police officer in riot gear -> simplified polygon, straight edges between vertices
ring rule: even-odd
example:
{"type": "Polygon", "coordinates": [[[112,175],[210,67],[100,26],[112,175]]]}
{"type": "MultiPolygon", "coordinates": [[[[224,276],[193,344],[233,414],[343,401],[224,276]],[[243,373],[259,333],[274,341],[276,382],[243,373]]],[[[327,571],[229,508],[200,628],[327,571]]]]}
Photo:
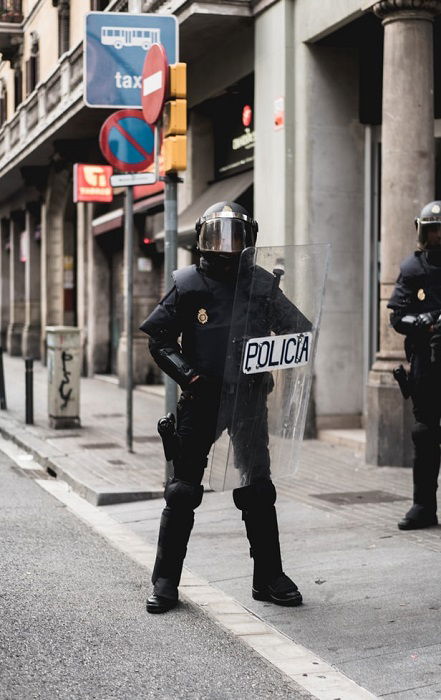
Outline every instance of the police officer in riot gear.
{"type": "MultiPolygon", "coordinates": [[[[152,577],[153,591],[146,604],[149,613],[164,613],[178,603],[178,588],[187,546],[194,521],[194,510],[200,505],[203,494],[202,479],[209,451],[217,436],[220,400],[240,254],[246,248],[255,244],[258,226],[245,209],[236,203],[220,202],[207,209],[196,224],[197,241],[201,256],[199,266],[193,265],[173,272],[174,286],[142,324],[141,329],[149,335],[150,352],[160,368],[180,385],[182,392],[177,409],[177,427],[173,462],[175,475],[166,485],[164,495],[166,504],[161,517],[156,560],[152,577]]],[[[233,491],[234,504],[241,510],[254,563],[252,596],[259,600],[268,600],[280,605],[296,606],[302,603],[302,597],[295,583],[283,572],[275,507],[276,491],[270,477],[267,424],[260,431],[258,449],[260,462],[255,478],[247,485],[233,491]]],[[[289,322],[298,331],[310,330],[311,324],[278,290],[273,318],[279,318],[279,329],[289,322]]],[[[223,426],[229,429],[235,451],[240,455],[240,440],[232,432],[226,415],[223,426]]],[[[260,383],[265,381],[265,373],[258,375],[260,383]]]]}
{"type": "Polygon", "coordinates": [[[413,473],[413,505],[398,525],[399,530],[411,530],[438,525],[436,495],[440,462],[441,374],[441,201],[433,201],[424,206],[419,217],[415,219],[418,239],[418,249],[401,263],[400,272],[394,291],[387,307],[392,308],[391,323],[396,331],[405,335],[405,350],[407,359],[410,363],[410,374],[405,373],[403,366],[396,372],[404,396],[411,396],[415,423],[412,433],[414,448],[413,473]]]}

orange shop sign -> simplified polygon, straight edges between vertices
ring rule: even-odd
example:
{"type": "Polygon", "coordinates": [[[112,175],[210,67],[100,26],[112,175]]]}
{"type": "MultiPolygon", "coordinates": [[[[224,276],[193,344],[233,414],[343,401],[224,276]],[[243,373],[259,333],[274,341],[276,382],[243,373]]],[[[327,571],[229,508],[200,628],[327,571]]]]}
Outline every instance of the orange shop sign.
{"type": "Polygon", "coordinates": [[[74,183],[73,202],[111,202],[113,198],[113,190],[110,181],[110,177],[113,173],[113,166],[103,165],[81,164],[74,164],[74,183]]]}

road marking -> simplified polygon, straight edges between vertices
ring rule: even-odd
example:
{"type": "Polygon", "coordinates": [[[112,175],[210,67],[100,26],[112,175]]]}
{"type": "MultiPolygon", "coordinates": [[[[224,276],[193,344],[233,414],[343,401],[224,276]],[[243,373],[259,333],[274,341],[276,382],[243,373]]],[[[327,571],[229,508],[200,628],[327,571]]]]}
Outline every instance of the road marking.
{"type": "MultiPolygon", "coordinates": [[[[296,643],[248,610],[230,596],[184,567],[180,587],[182,598],[199,606],[214,620],[226,630],[241,640],[318,700],[369,700],[377,697],[360,686],[302,645],[296,643]]],[[[152,571],[156,553],[156,548],[148,544],[126,526],[115,521],[108,515],[73,492],[64,481],[50,481],[35,479],[37,484],[64,504],[96,532],[101,535],[115,547],[140,565],[152,571]]]]}

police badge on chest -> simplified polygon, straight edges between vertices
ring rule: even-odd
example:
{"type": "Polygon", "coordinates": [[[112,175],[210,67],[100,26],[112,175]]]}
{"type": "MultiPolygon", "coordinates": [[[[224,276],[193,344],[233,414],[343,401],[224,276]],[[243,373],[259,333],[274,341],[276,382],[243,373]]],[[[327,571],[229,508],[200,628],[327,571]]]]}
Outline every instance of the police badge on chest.
{"type": "Polygon", "coordinates": [[[208,317],[207,310],[204,308],[200,308],[197,314],[197,318],[200,324],[205,325],[208,321],[208,317]]]}

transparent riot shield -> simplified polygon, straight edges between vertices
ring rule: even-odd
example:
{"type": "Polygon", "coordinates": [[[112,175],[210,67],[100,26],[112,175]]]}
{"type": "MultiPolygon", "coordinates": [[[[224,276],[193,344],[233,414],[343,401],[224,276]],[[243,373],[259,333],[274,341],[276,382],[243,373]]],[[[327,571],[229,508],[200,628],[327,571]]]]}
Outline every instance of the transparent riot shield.
{"type": "Polygon", "coordinates": [[[300,445],[302,441],[312,378],[330,246],[326,245],[249,248],[242,252],[234,301],[217,424],[217,438],[212,451],[209,482],[213,489],[219,491],[248,485],[257,480],[270,477],[274,481],[293,473],[298,465],[300,445]]]}

